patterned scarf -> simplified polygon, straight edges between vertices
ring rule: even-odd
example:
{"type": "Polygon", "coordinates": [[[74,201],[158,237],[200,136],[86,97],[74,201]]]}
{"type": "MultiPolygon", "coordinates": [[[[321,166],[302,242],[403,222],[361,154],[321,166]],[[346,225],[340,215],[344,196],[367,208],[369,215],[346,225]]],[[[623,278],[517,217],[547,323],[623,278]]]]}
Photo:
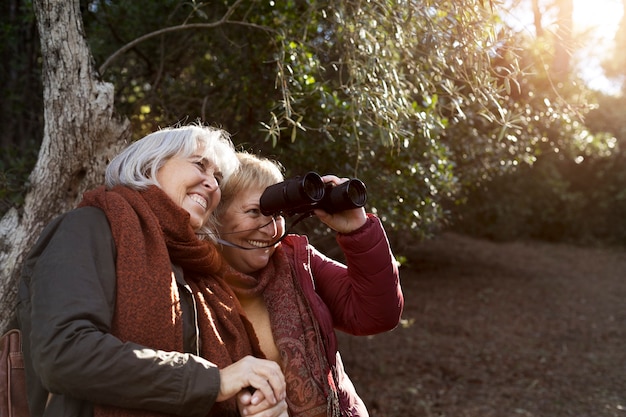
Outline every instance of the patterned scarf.
{"type": "MultiPolygon", "coordinates": [[[[119,186],[111,190],[100,187],[85,194],[80,206],[94,206],[103,210],[108,218],[117,250],[116,271],[116,301],[111,333],[123,341],[131,341],[156,349],[183,352],[183,329],[178,288],[173,275],[171,263],[180,266],[197,304],[201,351],[201,356],[222,368],[231,364],[247,355],[262,356],[252,328],[228,286],[217,275],[225,263],[213,245],[198,239],[189,223],[189,214],[170,199],[160,188],[153,186],[142,192],[119,186]]],[[[95,417],[164,416],[160,413],[96,405],[94,411],[95,417]]],[[[238,416],[235,399],[215,404],[209,416],[238,416]]]]}
{"type": "Polygon", "coordinates": [[[287,401],[291,417],[303,417],[340,416],[336,390],[330,367],[327,360],[320,331],[311,309],[298,283],[282,245],[279,245],[265,268],[255,278],[232,269],[223,275],[237,296],[248,298],[262,295],[269,311],[272,333],[282,360],[282,366],[287,385],[287,401]]]}

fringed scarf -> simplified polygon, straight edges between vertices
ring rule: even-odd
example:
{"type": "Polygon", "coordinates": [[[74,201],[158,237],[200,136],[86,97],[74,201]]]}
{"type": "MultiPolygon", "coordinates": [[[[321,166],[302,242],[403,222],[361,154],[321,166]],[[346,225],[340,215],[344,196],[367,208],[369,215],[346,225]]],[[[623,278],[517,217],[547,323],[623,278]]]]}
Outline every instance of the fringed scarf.
{"type": "MultiPolygon", "coordinates": [[[[199,240],[190,225],[188,213],[172,201],[159,187],[152,186],[143,192],[119,186],[111,190],[100,187],[85,194],[80,206],[94,206],[104,210],[110,224],[117,251],[116,270],[116,301],[111,333],[123,341],[132,341],[155,349],[183,352],[183,328],[178,289],[171,267],[172,263],[183,268],[185,278],[193,293],[198,309],[198,323],[200,336],[201,356],[222,368],[248,355],[260,356],[261,352],[250,323],[245,319],[232,291],[218,275],[224,264],[215,247],[208,242],[199,240]]],[[[95,405],[94,417],[163,416],[162,413],[125,409],[109,406],[95,405]]],[[[233,399],[215,404],[209,415],[222,416],[239,416],[233,399]]]]}
{"type": "Polygon", "coordinates": [[[312,311],[291,268],[290,263],[282,246],[278,246],[266,267],[255,277],[241,273],[231,268],[229,272],[222,275],[238,296],[247,297],[263,296],[270,315],[271,330],[282,361],[281,365],[287,384],[287,401],[291,417],[333,417],[340,416],[338,399],[334,381],[323,345],[322,336],[312,311]]]}

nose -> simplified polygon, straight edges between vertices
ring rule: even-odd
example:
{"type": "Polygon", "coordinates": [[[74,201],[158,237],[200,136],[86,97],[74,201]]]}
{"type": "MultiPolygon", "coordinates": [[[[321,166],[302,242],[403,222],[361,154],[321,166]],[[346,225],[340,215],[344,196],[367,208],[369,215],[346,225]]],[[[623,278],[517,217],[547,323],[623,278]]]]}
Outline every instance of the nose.
{"type": "Polygon", "coordinates": [[[214,175],[208,173],[204,175],[203,185],[211,191],[214,191],[219,188],[219,183],[215,177],[214,175]]]}
{"type": "Polygon", "coordinates": [[[278,230],[276,222],[276,219],[272,216],[271,219],[268,223],[264,224],[261,228],[261,230],[266,232],[266,233],[270,234],[271,237],[274,238],[278,235],[278,230]]]}

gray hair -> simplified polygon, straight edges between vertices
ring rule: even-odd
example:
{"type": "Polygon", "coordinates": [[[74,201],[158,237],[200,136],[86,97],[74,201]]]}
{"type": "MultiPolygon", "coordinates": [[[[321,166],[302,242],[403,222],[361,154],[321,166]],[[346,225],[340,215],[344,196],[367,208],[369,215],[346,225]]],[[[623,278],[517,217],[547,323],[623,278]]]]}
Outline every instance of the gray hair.
{"type": "MultiPolygon", "coordinates": [[[[150,134],[130,145],[108,163],[105,175],[105,186],[110,189],[118,185],[122,185],[137,190],[142,190],[152,185],[161,187],[156,178],[157,171],[171,158],[176,156],[187,158],[193,155],[199,155],[215,163],[223,175],[220,187],[224,186],[240,164],[228,132],[218,128],[196,125],[188,125],[181,127],[166,128],[150,134]]],[[[208,223],[198,231],[198,234],[215,234],[213,214],[208,223]]]]}

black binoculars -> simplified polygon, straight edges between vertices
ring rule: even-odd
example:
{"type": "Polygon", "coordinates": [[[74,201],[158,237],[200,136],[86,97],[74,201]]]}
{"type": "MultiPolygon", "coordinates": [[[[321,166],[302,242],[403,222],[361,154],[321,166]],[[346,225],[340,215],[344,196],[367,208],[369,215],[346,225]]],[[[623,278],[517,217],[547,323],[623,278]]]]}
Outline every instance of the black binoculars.
{"type": "Polygon", "coordinates": [[[352,179],[336,186],[324,183],[320,175],[314,172],[309,172],[303,176],[298,176],[270,186],[266,188],[260,198],[260,211],[267,216],[280,214],[288,216],[307,213],[316,208],[322,209],[329,213],[333,213],[365,206],[367,198],[365,183],[357,179],[352,179]]]}

